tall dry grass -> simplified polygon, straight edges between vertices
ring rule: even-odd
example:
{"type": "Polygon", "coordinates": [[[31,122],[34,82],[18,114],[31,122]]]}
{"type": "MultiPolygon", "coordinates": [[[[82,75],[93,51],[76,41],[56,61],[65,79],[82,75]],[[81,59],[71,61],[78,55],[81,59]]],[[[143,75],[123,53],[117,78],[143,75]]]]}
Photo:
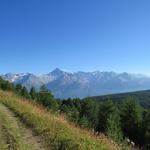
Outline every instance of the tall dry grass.
{"type": "Polygon", "coordinates": [[[105,135],[101,136],[95,137],[92,133],[74,126],[72,123],[70,123],[62,117],[58,115],[54,115],[54,114],[48,111],[41,106],[37,104],[31,102],[24,99],[19,98],[19,97],[12,93],[4,92],[0,91],[0,102],[2,103],[11,109],[14,113],[18,115],[27,126],[32,128],[36,134],[37,134],[42,138],[45,145],[48,149],[55,150],[119,150],[123,148],[119,146],[110,139],[104,136],[105,135]]]}

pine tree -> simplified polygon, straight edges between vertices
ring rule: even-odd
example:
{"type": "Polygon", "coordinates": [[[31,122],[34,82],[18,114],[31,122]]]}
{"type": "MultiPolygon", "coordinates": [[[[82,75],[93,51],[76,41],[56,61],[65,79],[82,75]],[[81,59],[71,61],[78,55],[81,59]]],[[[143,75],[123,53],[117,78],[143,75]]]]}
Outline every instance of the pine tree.
{"type": "Polygon", "coordinates": [[[36,87],[32,87],[30,91],[30,95],[33,100],[35,100],[37,98],[37,94],[35,88],[36,87]]]}
{"type": "Polygon", "coordinates": [[[97,102],[91,99],[86,99],[82,104],[82,111],[80,112],[80,116],[83,117],[83,116],[87,118],[89,123],[88,122],[88,127],[91,128],[96,129],[98,122],[98,118],[99,106],[97,102]]]}
{"type": "Polygon", "coordinates": [[[40,88],[40,92],[48,92],[48,91],[45,85],[42,85],[40,88]]]}
{"type": "Polygon", "coordinates": [[[121,124],[123,132],[124,133],[126,137],[128,137],[132,140],[137,143],[140,143],[140,128],[142,121],[142,114],[143,110],[142,108],[136,100],[132,97],[128,97],[124,104],[123,105],[121,111],[121,124]]]}
{"type": "Polygon", "coordinates": [[[150,109],[148,110],[147,111],[143,121],[144,135],[144,141],[145,139],[144,144],[145,149],[150,149],[150,109]]]}
{"type": "Polygon", "coordinates": [[[17,94],[21,95],[22,90],[23,88],[21,84],[17,84],[15,88],[17,94]]]}
{"type": "Polygon", "coordinates": [[[40,92],[39,91],[37,99],[38,101],[38,102],[47,107],[54,110],[57,110],[58,108],[59,107],[57,102],[54,98],[54,97],[51,92],[46,89],[45,85],[43,85],[42,87],[41,85],[40,92]]]}
{"type": "Polygon", "coordinates": [[[108,135],[109,136],[115,141],[120,143],[121,141],[122,143],[123,138],[123,134],[121,128],[120,118],[118,109],[115,110],[117,111],[115,111],[109,115],[109,117],[107,119],[107,126],[106,124],[107,131],[106,131],[108,135]]]}
{"type": "Polygon", "coordinates": [[[21,96],[22,96],[28,99],[30,98],[30,96],[27,89],[25,88],[27,87],[23,87],[21,92],[21,96]]]}
{"type": "Polygon", "coordinates": [[[97,129],[97,131],[102,132],[106,132],[106,130],[107,120],[110,114],[115,111],[115,107],[113,103],[109,98],[108,100],[101,103],[99,109],[98,120],[99,118],[97,129]]]}
{"type": "Polygon", "coordinates": [[[87,117],[86,116],[82,116],[79,120],[79,125],[83,128],[89,128],[89,122],[87,117]]]}

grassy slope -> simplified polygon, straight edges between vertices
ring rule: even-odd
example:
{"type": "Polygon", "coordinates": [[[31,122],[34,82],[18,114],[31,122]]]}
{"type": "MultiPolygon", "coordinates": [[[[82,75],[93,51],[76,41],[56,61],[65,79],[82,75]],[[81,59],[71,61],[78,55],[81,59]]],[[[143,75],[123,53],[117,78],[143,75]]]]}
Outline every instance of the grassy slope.
{"type": "Polygon", "coordinates": [[[13,112],[12,112],[4,105],[0,103],[0,130],[1,128],[0,136],[1,134],[0,141],[0,150],[4,149],[23,150],[43,150],[42,147],[43,147],[40,141],[40,138],[34,135],[33,134],[32,130],[27,128],[26,127],[16,116],[13,112]]]}
{"type": "Polygon", "coordinates": [[[75,127],[73,124],[69,123],[64,119],[60,116],[57,116],[47,111],[43,108],[25,100],[22,100],[14,94],[0,91],[0,102],[7,106],[8,107],[16,114],[21,118],[24,123],[30,127],[39,135],[40,135],[44,142],[46,146],[53,150],[83,150],[117,150],[122,149],[109,139],[104,136],[102,137],[96,137],[94,136],[89,132],[85,130],[75,127]]]}
{"type": "Polygon", "coordinates": [[[21,134],[21,133],[17,124],[9,114],[7,111],[6,107],[1,104],[0,105],[0,118],[1,132],[1,136],[2,142],[0,148],[3,149],[9,149],[18,150],[16,149],[24,150],[28,150],[30,148],[29,145],[26,144],[25,141],[23,141],[21,134]]]}

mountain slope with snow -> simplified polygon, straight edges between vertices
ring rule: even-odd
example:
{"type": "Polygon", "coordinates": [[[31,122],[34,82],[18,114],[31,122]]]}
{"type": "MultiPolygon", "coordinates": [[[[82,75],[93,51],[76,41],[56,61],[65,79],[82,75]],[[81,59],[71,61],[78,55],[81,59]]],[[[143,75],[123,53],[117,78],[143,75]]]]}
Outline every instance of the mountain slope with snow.
{"type": "Polygon", "coordinates": [[[36,75],[28,73],[15,74],[9,73],[2,76],[3,78],[12,82],[16,84],[21,84],[25,86],[29,89],[33,86],[35,86],[37,90],[39,89],[41,85],[45,84],[48,89],[51,90],[54,95],[59,98],[78,97],[82,98],[83,97],[100,95],[109,94],[115,93],[126,92],[141,90],[150,89],[150,77],[144,76],[145,75],[133,74],[125,73],[105,72],[96,71],[94,72],[81,72],[81,71],[73,73],[66,72],[57,68],[51,72],[47,74],[41,75],[36,75]]]}

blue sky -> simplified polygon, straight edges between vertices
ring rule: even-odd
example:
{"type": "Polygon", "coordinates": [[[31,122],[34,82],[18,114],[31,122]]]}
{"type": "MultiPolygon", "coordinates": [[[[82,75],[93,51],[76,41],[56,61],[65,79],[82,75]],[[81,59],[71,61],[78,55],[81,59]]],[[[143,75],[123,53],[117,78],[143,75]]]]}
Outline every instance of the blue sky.
{"type": "Polygon", "coordinates": [[[0,61],[0,73],[4,73],[11,72],[16,73],[21,72],[46,73],[57,67],[71,71],[83,70],[81,71],[94,71],[92,70],[108,71],[141,73],[150,74],[150,0],[67,0],[4,0],[0,2],[0,52],[1,56],[0,61]]]}

